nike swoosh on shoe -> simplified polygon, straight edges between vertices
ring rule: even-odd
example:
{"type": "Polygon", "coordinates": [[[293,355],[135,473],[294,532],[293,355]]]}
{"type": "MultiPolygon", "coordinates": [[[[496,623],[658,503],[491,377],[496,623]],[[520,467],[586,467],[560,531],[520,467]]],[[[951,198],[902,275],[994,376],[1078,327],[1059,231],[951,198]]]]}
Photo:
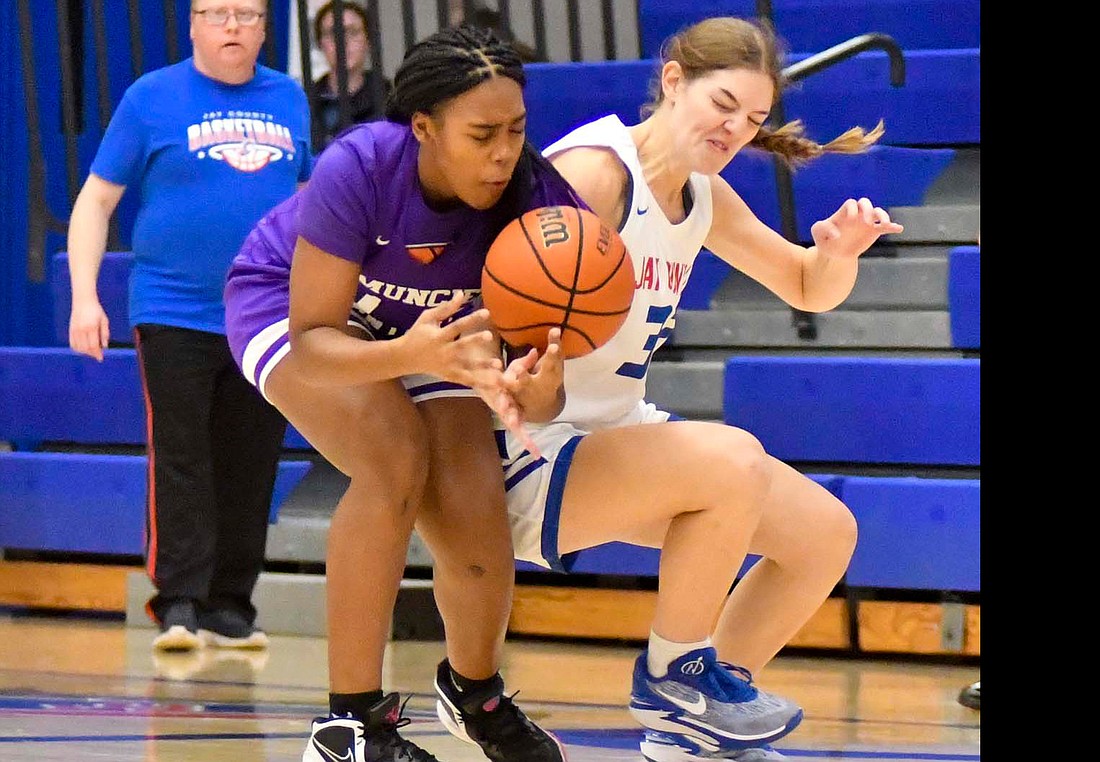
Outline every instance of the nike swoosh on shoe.
{"type": "Polygon", "coordinates": [[[707,708],[706,698],[700,693],[695,701],[688,701],[681,697],[670,695],[660,690],[659,686],[655,686],[651,688],[660,696],[686,711],[696,715],[701,715],[706,712],[707,708]]]}
{"type": "Polygon", "coordinates": [[[335,762],[352,762],[353,758],[352,750],[348,750],[343,754],[337,754],[327,747],[320,743],[314,740],[315,747],[324,755],[335,762]]]}

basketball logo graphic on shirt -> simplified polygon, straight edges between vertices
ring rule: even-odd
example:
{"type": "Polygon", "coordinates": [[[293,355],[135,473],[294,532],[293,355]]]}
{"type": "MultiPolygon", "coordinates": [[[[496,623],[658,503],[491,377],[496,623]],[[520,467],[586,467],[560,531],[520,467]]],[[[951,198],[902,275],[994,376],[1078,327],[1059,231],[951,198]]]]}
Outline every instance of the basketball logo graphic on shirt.
{"type": "Polygon", "coordinates": [[[447,241],[440,243],[426,243],[422,244],[406,245],[406,249],[410,257],[421,264],[429,264],[442,255],[447,245],[447,241]]]}
{"type": "Polygon", "coordinates": [[[259,171],[271,161],[278,161],[282,156],[282,150],[268,146],[262,146],[250,141],[245,141],[237,144],[227,144],[211,147],[207,154],[212,158],[220,158],[234,168],[244,172],[252,172],[259,171]]]}
{"type": "Polygon", "coordinates": [[[187,127],[188,148],[199,159],[208,158],[221,161],[242,172],[253,173],[262,169],[270,163],[282,159],[293,160],[296,149],[289,128],[275,122],[273,116],[265,113],[245,111],[230,111],[225,114],[217,111],[204,114],[200,122],[187,127]]]}

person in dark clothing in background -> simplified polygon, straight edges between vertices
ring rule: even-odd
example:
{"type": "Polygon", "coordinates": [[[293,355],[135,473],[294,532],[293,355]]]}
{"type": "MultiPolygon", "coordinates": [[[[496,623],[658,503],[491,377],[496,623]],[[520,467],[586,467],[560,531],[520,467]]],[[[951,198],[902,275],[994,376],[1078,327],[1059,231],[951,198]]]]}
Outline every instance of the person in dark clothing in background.
{"type": "Polygon", "coordinates": [[[368,16],[363,6],[350,0],[344,0],[342,13],[349,122],[341,123],[341,116],[337,72],[336,12],[334,4],[331,0],[317,10],[313,23],[314,42],[323,53],[330,70],[314,82],[317,100],[313,114],[314,128],[314,152],[319,153],[344,128],[352,124],[383,118],[384,100],[392,88],[390,81],[370,68],[370,45],[368,35],[368,16]]]}

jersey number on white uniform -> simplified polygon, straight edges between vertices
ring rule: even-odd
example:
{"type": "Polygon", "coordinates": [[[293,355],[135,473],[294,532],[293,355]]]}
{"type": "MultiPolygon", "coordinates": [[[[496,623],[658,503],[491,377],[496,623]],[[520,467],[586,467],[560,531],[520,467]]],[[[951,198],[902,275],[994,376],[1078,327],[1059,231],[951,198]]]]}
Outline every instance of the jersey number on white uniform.
{"type": "Polygon", "coordinates": [[[647,354],[643,363],[624,363],[615,372],[620,375],[635,379],[641,379],[645,377],[646,373],[654,352],[664,343],[671,331],[671,326],[667,324],[673,312],[673,306],[659,306],[649,305],[646,323],[659,326],[656,330],[649,334],[644,342],[643,349],[647,354]]]}

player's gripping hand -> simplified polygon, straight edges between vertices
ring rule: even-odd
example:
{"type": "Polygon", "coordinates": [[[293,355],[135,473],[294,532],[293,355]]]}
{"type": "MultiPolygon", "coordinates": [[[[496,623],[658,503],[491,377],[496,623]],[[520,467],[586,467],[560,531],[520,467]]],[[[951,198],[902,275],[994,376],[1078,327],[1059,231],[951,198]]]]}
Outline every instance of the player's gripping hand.
{"type": "Polygon", "coordinates": [[[880,207],[874,206],[868,198],[847,199],[836,212],[828,218],[814,223],[811,227],[811,234],[819,253],[828,257],[857,257],[867,250],[882,235],[902,232],[905,227],[891,221],[888,213],[880,207]]]}
{"type": "Polygon", "coordinates": [[[74,302],[71,311],[69,327],[69,345],[75,352],[89,356],[102,363],[103,357],[103,350],[108,346],[110,333],[109,320],[100,302],[96,300],[92,302],[80,303],[74,302]]]}
{"type": "Polygon", "coordinates": [[[460,293],[447,302],[424,311],[417,320],[401,338],[405,355],[413,372],[427,373],[449,381],[473,388],[500,388],[503,365],[499,350],[499,341],[490,328],[488,310],[480,309],[460,317],[454,318],[467,301],[466,293],[460,293]]]}
{"type": "Polygon", "coordinates": [[[511,393],[519,406],[525,420],[533,422],[548,422],[559,414],[564,404],[564,359],[561,348],[562,330],[556,327],[549,330],[546,349],[540,354],[537,349],[532,348],[522,355],[513,359],[503,373],[503,387],[511,393]]]}

